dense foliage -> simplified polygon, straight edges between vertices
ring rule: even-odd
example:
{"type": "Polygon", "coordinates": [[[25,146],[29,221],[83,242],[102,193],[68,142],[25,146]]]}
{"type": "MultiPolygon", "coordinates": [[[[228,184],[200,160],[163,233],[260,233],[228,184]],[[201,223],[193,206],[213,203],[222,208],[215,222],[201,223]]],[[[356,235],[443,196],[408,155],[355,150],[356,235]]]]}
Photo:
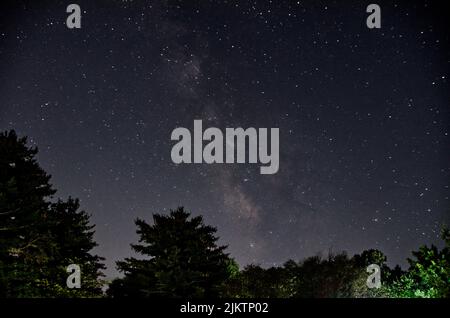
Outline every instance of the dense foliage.
{"type": "Polygon", "coordinates": [[[0,134],[0,297],[87,297],[101,295],[100,271],[103,267],[98,256],[91,255],[90,250],[97,245],[93,237],[93,226],[89,224],[89,217],[84,211],[80,211],[78,200],[70,198],[66,201],[59,200],[55,202],[50,201],[56,191],[51,187],[49,175],[40,167],[35,159],[38,149],[26,147],[26,138],[18,138],[14,131],[0,134]],[[83,285],[81,289],[68,289],[66,285],[67,274],[66,269],[69,264],[77,264],[82,268],[83,285]]]}
{"type": "Polygon", "coordinates": [[[118,263],[119,270],[125,273],[125,278],[114,280],[108,293],[114,296],[136,296],[140,297],[153,296],[186,297],[190,296],[197,297],[208,296],[212,297],[219,296],[222,283],[231,275],[228,269],[228,256],[224,253],[225,247],[216,245],[217,237],[214,236],[216,229],[205,225],[201,216],[190,218],[190,214],[181,207],[166,216],[157,214],[153,216],[153,226],[142,220],[136,220],[141,244],[132,245],[133,250],[148,257],[148,259],[139,260],[132,257],[118,263]]]}

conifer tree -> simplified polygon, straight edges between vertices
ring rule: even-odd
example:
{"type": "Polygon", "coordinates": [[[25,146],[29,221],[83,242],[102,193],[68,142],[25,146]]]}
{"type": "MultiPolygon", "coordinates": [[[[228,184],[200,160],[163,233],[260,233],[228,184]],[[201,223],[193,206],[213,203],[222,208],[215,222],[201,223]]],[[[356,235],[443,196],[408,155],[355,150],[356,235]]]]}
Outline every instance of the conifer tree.
{"type": "Polygon", "coordinates": [[[137,232],[140,236],[139,243],[132,245],[133,250],[148,258],[144,259],[128,258],[123,261],[118,262],[118,269],[125,274],[125,278],[114,281],[109,290],[109,294],[114,297],[126,296],[151,297],[157,296],[180,297],[210,297],[219,296],[221,288],[229,276],[229,260],[228,255],[224,253],[226,247],[217,245],[218,238],[214,236],[216,229],[210,226],[204,225],[201,216],[193,217],[181,207],[167,215],[153,214],[153,225],[149,225],[144,221],[139,219],[135,222],[138,228],[137,232]]]}
{"type": "Polygon", "coordinates": [[[38,150],[27,146],[27,138],[18,138],[14,131],[0,133],[0,297],[62,297],[100,294],[100,271],[103,267],[98,256],[92,256],[89,252],[96,244],[93,239],[92,227],[89,223],[89,216],[83,211],[78,211],[79,206],[77,200],[70,199],[66,202],[60,201],[52,203],[53,196],[56,192],[50,183],[50,176],[40,167],[35,158],[38,150]],[[85,285],[79,290],[68,289],[66,285],[67,272],[66,267],[75,262],[81,267],[85,285]]]}

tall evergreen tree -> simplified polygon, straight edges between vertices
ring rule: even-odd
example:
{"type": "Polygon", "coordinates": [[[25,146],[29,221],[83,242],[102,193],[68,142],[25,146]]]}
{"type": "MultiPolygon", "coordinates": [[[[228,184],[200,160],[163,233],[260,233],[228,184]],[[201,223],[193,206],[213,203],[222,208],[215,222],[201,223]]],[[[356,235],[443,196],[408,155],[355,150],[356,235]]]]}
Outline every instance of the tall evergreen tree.
{"type": "Polygon", "coordinates": [[[47,200],[56,192],[49,183],[50,176],[43,171],[34,158],[37,152],[37,148],[27,148],[26,143],[26,138],[18,138],[14,131],[0,133],[0,295],[5,297],[12,296],[33,296],[32,285],[40,275],[42,270],[42,265],[46,263],[51,250],[56,246],[49,242],[49,232],[45,225],[45,220],[48,214],[50,204],[47,200]]]}
{"type": "Polygon", "coordinates": [[[230,275],[228,254],[223,253],[226,247],[217,245],[218,238],[214,235],[217,229],[204,225],[201,216],[193,217],[181,207],[166,216],[157,214],[153,215],[154,224],[150,225],[139,219],[135,222],[138,228],[139,240],[140,244],[132,245],[133,251],[148,257],[144,259],[128,258],[117,263],[119,269],[126,276],[113,282],[108,293],[113,297],[128,296],[147,297],[151,296],[190,297],[219,296],[223,284],[230,275]]]}
{"type": "Polygon", "coordinates": [[[55,191],[50,183],[50,176],[39,165],[36,160],[37,148],[28,147],[26,138],[18,138],[14,131],[0,133],[0,297],[49,297],[87,295],[100,292],[98,283],[92,283],[98,280],[99,274],[98,270],[102,268],[99,257],[89,255],[89,251],[94,245],[92,227],[88,224],[89,218],[85,212],[78,212],[78,201],[70,199],[66,202],[59,201],[52,204],[51,201],[55,191]],[[83,272],[86,276],[87,289],[76,290],[68,290],[65,283],[68,275],[65,271],[67,265],[78,262],[83,272]]]}
{"type": "Polygon", "coordinates": [[[55,291],[57,295],[66,296],[74,296],[89,297],[101,295],[102,280],[98,279],[104,276],[101,271],[106,267],[101,263],[103,258],[90,253],[92,249],[98,245],[94,240],[94,225],[90,225],[90,216],[84,211],[79,209],[80,205],[78,199],[70,198],[66,201],[59,200],[51,206],[51,212],[49,216],[49,225],[51,229],[52,240],[57,242],[57,249],[48,264],[50,276],[48,280],[64,286],[67,278],[66,266],[70,264],[76,264],[81,267],[82,279],[82,289],[67,290],[66,288],[59,288],[59,290],[51,289],[55,291]]]}

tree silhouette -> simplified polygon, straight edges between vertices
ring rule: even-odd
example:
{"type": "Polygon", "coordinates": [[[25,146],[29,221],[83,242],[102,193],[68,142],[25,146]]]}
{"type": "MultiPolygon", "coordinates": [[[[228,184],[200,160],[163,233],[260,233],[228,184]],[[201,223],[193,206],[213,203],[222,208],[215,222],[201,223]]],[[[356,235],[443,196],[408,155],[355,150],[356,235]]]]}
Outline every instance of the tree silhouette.
{"type": "MultiPolygon", "coordinates": [[[[90,225],[90,216],[84,211],[80,209],[80,205],[78,199],[70,198],[66,201],[59,200],[51,205],[51,211],[48,222],[51,229],[52,240],[57,243],[57,248],[48,264],[49,270],[52,280],[65,283],[67,277],[66,266],[70,264],[77,264],[81,266],[82,278],[82,289],[78,291],[73,289],[67,296],[76,293],[78,294],[73,296],[98,296],[102,295],[102,282],[98,279],[104,276],[101,271],[106,267],[102,264],[103,258],[96,255],[93,255],[89,252],[98,245],[94,239],[94,225],[90,225]]],[[[62,292],[67,291],[63,288],[62,292]]]]}
{"type": "Polygon", "coordinates": [[[97,279],[101,268],[100,258],[90,255],[89,251],[95,244],[92,237],[92,228],[89,224],[89,218],[83,211],[78,212],[78,201],[70,199],[66,202],[50,203],[55,191],[49,182],[50,176],[39,165],[35,159],[38,149],[27,147],[27,138],[18,138],[14,131],[0,133],[0,297],[30,297],[89,296],[100,293],[100,284],[97,279]],[[68,265],[76,261],[81,267],[83,272],[86,276],[86,289],[78,290],[68,290],[65,285],[67,274],[65,270],[68,265]],[[97,269],[91,271],[90,267],[97,269]]]}
{"type": "Polygon", "coordinates": [[[47,245],[49,234],[45,227],[45,219],[48,214],[50,204],[46,199],[56,192],[49,183],[50,177],[39,166],[34,158],[37,152],[37,148],[27,148],[26,143],[26,138],[18,138],[14,131],[0,134],[0,261],[0,288],[2,296],[32,295],[29,289],[30,285],[39,277],[41,266],[46,263],[51,250],[54,246],[53,244],[47,245]]]}
{"type": "Polygon", "coordinates": [[[150,225],[139,219],[135,221],[141,244],[133,244],[131,248],[138,253],[148,257],[147,259],[128,258],[123,261],[117,262],[118,269],[124,273],[126,277],[114,281],[110,287],[108,294],[114,297],[128,296],[143,297],[157,296],[176,297],[211,297],[220,296],[224,282],[231,276],[228,255],[224,253],[226,246],[217,246],[218,238],[214,236],[216,229],[205,225],[201,216],[192,217],[181,207],[171,212],[168,216],[157,214],[153,215],[154,224],[150,225]]]}

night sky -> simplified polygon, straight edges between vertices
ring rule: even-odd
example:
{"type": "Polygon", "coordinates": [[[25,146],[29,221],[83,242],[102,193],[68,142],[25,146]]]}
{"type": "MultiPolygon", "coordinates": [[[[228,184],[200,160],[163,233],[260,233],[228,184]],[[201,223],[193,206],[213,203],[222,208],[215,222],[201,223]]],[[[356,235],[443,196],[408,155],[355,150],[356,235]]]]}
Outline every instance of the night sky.
{"type": "Polygon", "coordinates": [[[381,249],[388,257],[389,265],[406,265],[405,259],[421,244],[439,244],[440,227],[450,221],[449,185],[450,176],[449,38],[447,32],[448,10],[436,1],[89,1],[2,1],[0,12],[0,130],[15,129],[19,135],[28,135],[30,144],[39,146],[39,163],[50,174],[58,197],[77,196],[96,225],[97,253],[106,257],[108,278],[116,276],[115,261],[131,255],[130,243],[136,243],[134,219],[138,217],[151,221],[151,213],[163,213],[182,205],[195,215],[202,214],[206,223],[217,227],[220,243],[229,245],[228,251],[243,266],[251,262],[265,266],[280,265],[290,258],[297,260],[320,253],[345,250],[352,254],[371,248],[381,249]],[[174,164],[171,159],[171,132],[178,127],[193,129],[193,119],[202,119],[204,127],[280,128],[280,169],[275,175],[260,175],[260,164],[174,164]],[[78,3],[82,10],[81,29],[68,29],[66,8],[69,3],[78,3]],[[366,8],[372,2],[381,6],[382,29],[368,29],[366,8]]]}

